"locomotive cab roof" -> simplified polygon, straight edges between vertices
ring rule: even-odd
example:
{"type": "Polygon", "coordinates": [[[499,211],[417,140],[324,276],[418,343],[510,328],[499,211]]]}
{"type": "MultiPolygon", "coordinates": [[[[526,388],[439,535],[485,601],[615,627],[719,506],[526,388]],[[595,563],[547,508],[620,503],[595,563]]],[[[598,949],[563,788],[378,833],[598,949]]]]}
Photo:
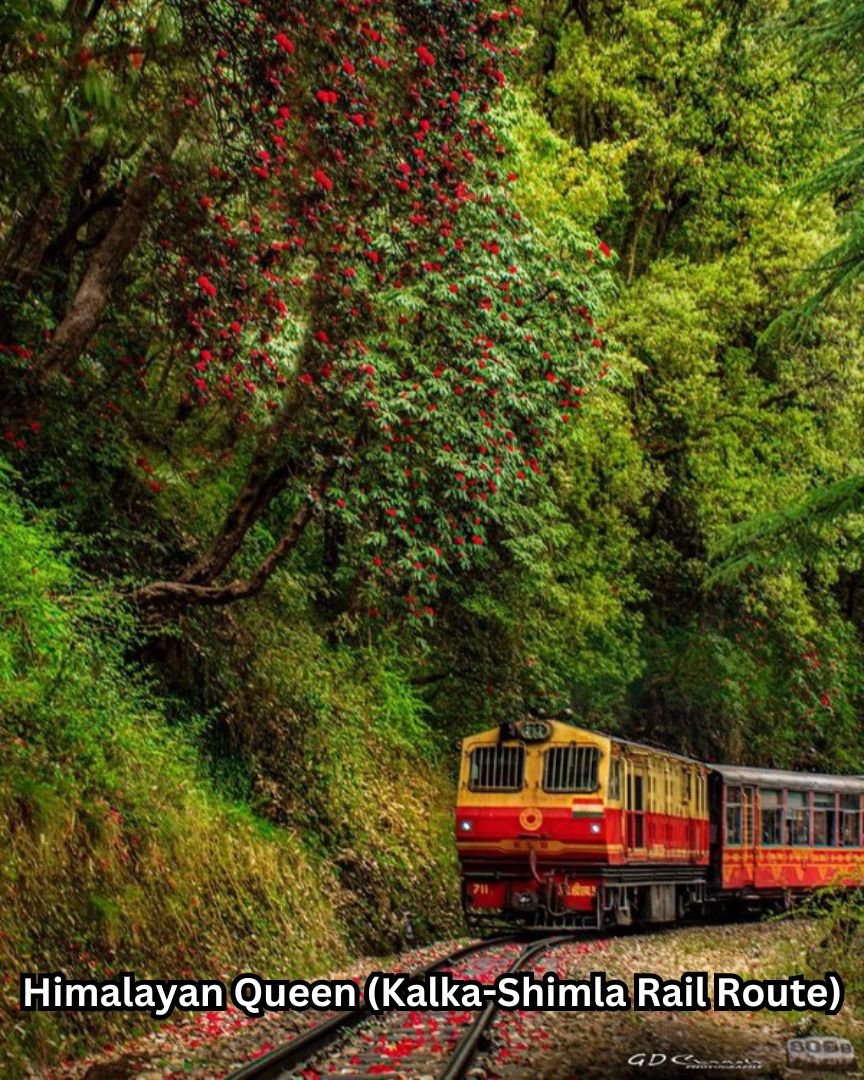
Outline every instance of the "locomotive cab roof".
{"type": "Polygon", "coordinates": [[[852,794],[864,794],[864,775],[851,776],[704,762],[657,746],[634,741],[615,734],[585,728],[570,720],[535,717],[528,717],[521,721],[515,721],[479,732],[465,738],[462,743],[469,745],[491,741],[553,742],[581,735],[596,744],[600,742],[619,747],[626,753],[656,755],[717,773],[727,785],[750,785],[768,788],[783,788],[852,794]],[[531,734],[525,729],[525,724],[546,730],[531,734]]]}

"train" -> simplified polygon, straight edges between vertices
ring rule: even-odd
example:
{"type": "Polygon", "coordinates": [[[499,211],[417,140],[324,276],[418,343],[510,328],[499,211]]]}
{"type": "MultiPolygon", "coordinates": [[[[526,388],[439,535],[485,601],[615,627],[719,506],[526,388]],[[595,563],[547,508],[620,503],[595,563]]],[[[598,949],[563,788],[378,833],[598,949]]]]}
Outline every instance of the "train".
{"type": "Polygon", "coordinates": [[[821,887],[864,888],[864,842],[861,825],[864,778],[732,765],[711,764],[611,735],[600,734],[566,722],[530,717],[469,736],[462,741],[455,818],[455,841],[461,873],[463,910],[471,928],[510,926],[541,929],[598,929],[635,924],[669,923],[719,910],[789,907],[800,897],[821,887]]]}

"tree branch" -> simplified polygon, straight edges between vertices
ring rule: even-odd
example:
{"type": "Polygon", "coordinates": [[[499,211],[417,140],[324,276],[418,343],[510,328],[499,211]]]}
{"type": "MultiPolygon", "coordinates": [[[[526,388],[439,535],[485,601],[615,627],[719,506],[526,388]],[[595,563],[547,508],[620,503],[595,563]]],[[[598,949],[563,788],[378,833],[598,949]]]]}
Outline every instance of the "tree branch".
{"type": "Polygon", "coordinates": [[[223,585],[198,583],[182,580],[154,582],[135,591],[131,597],[132,601],[146,611],[153,613],[174,607],[195,604],[214,606],[230,603],[258,595],[268,580],[301,539],[319,504],[322,496],[328,489],[338,467],[334,459],[330,459],[309,490],[306,497],[280,539],[249,577],[235,579],[223,585]]]}

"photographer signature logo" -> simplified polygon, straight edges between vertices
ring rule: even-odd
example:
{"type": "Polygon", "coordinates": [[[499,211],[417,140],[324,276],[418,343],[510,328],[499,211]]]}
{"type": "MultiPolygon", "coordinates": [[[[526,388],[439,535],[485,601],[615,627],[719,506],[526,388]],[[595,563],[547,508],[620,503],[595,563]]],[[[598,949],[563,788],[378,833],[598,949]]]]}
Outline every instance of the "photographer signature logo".
{"type": "Polygon", "coordinates": [[[849,1040],[837,1037],[809,1035],[794,1038],[787,1040],[787,1059],[790,1066],[798,1069],[817,1068],[829,1068],[834,1070],[853,1069],[856,1064],[856,1057],[854,1048],[849,1040]]]}
{"type": "MultiPolygon", "coordinates": [[[[855,1049],[847,1039],[827,1036],[805,1036],[787,1040],[787,1059],[789,1066],[800,1070],[817,1069],[848,1070],[856,1067],[855,1049]]],[[[631,1055],[627,1062],[631,1067],[651,1069],[673,1066],[681,1069],[698,1071],[725,1070],[753,1071],[762,1069],[763,1062],[748,1058],[705,1059],[690,1053],[678,1053],[671,1055],[659,1052],[641,1052],[631,1055]]],[[[659,1072],[656,1076],[665,1076],[666,1072],[659,1072]]]]}
{"type": "Polygon", "coordinates": [[[689,1070],[707,1071],[712,1069],[754,1071],[762,1068],[762,1061],[747,1058],[735,1059],[702,1059],[690,1053],[678,1053],[670,1056],[663,1053],[634,1053],[628,1060],[628,1065],[636,1067],[654,1068],[666,1065],[670,1065],[689,1070]]]}

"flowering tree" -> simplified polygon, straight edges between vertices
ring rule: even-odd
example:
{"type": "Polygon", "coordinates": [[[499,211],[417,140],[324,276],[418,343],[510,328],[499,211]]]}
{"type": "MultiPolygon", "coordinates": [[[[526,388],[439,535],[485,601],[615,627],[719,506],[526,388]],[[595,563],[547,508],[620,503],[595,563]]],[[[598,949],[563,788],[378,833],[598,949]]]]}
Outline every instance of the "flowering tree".
{"type": "Polygon", "coordinates": [[[542,476],[557,426],[571,421],[591,380],[605,371],[603,334],[595,325],[597,286],[610,249],[570,237],[544,238],[517,210],[506,146],[496,132],[510,27],[521,15],[517,8],[495,11],[471,0],[303,4],[256,2],[183,5],[184,44],[166,80],[157,132],[138,149],[138,161],[102,246],[81,270],[71,302],[31,364],[40,387],[57,375],[74,378],[85,355],[103,372],[122,361],[145,394],[168,385],[179,393],[178,420],[200,410],[221,411],[256,438],[246,473],[213,540],[170,580],[149,583],[135,594],[142,607],[156,612],[190,603],[218,604],[254,595],[298,541],[319,507],[339,526],[358,593],[397,595],[415,616],[432,615],[438,579],[473,566],[542,476]],[[286,491],[294,494],[294,508],[271,551],[251,573],[231,579],[228,570],[250,529],[286,491]],[[124,307],[107,320],[114,280],[123,264],[136,268],[124,307]],[[158,329],[145,315],[158,310],[158,329]]]}
{"type": "Polygon", "coordinates": [[[594,289],[590,271],[610,255],[605,246],[554,251],[518,213],[509,189],[518,178],[503,165],[506,152],[491,123],[502,84],[503,33],[519,11],[489,12],[470,2],[316,8],[288,17],[284,9],[263,12],[245,31],[240,57],[217,75],[227,86],[251,70],[263,93],[251,105],[258,141],[248,163],[266,208],[250,227],[258,249],[237,265],[237,234],[216,192],[201,199],[214,223],[205,260],[183,257],[180,289],[195,363],[190,392],[196,400],[245,394],[265,397],[274,417],[262,430],[246,479],[215,541],[173,581],[150,584],[138,594],[144,604],[182,601],[220,603],[255,592],[297,541],[321,500],[357,541],[350,546],[362,580],[396,586],[415,614],[430,614],[438,576],[473,565],[496,527],[541,473],[553,428],[577,411],[586,385],[603,365],[603,340],[593,326],[594,289]],[[217,584],[249,529],[286,484],[300,482],[307,491],[279,542],[250,577],[217,584]],[[262,302],[272,320],[268,346],[289,327],[301,329],[293,357],[260,344],[262,302]],[[236,359],[249,330],[260,337],[246,364],[236,359]]]}

